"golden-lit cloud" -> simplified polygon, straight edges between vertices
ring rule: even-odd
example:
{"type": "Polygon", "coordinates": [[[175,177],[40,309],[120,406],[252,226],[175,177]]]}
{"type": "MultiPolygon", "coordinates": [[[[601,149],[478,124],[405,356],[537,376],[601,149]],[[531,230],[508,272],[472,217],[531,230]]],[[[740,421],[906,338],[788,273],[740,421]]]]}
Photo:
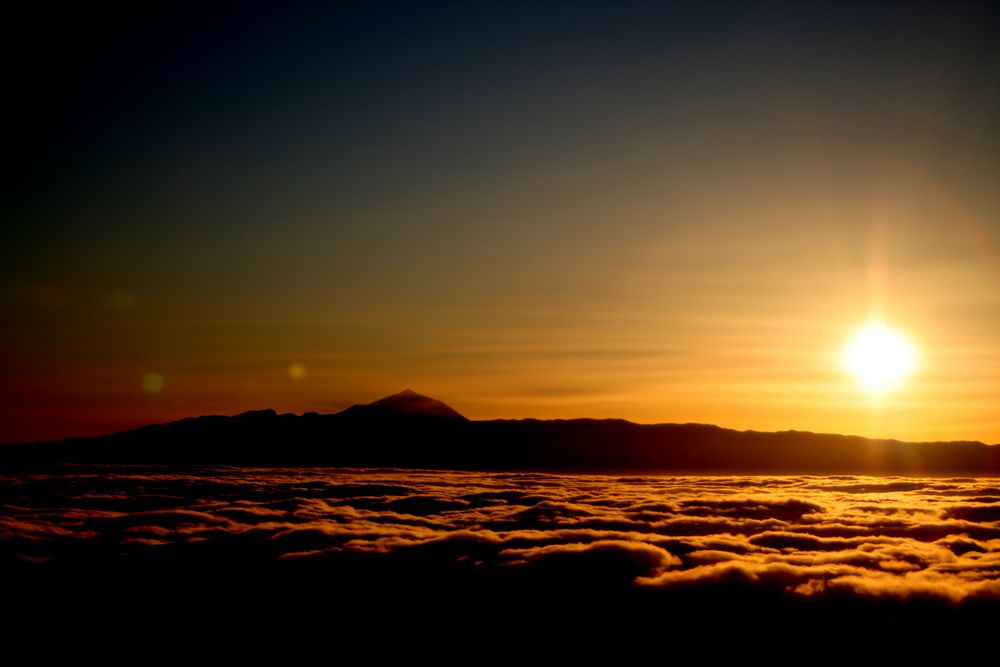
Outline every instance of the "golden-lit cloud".
{"type": "Polygon", "coordinates": [[[210,552],[259,569],[258,577],[279,562],[300,567],[319,562],[329,574],[346,562],[362,587],[409,566],[427,568],[423,577],[450,577],[458,567],[467,585],[482,585],[496,577],[515,587],[520,581],[572,586],[594,595],[608,586],[663,594],[667,605],[672,595],[775,595],[794,604],[812,599],[855,605],[874,597],[897,603],[919,600],[958,606],[971,601],[1000,602],[995,570],[1000,564],[1000,489],[995,480],[963,478],[880,478],[849,476],[627,476],[356,470],[343,471],[271,469],[249,475],[230,469],[186,471],[117,467],[113,478],[92,474],[99,466],[63,470],[59,476],[27,474],[4,497],[11,511],[0,523],[9,565],[30,569],[40,564],[109,563],[162,563],[210,552]],[[47,495],[55,484],[62,492],[47,495]]]}

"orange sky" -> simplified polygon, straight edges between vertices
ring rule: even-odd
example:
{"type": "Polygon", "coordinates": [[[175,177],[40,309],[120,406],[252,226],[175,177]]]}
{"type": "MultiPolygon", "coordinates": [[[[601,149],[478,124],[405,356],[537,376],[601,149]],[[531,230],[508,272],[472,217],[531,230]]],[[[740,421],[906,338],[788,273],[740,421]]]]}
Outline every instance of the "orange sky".
{"type": "Polygon", "coordinates": [[[333,411],[407,388],[445,400],[469,417],[620,417],[642,422],[705,422],[742,429],[840,432],[918,440],[975,439],[1000,444],[1000,201],[997,196],[995,41],[975,8],[939,15],[874,11],[860,24],[847,7],[824,18],[751,9],[727,22],[708,14],[648,16],[609,7],[564,26],[563,17],[452,16],[460,31],[424,17],[397,33],[373,13],[311,17],[255,32],[229,34],[235,49],[215,45],[216,23],[184,42],[165,27],[150,40],[108,37],[109,50],[84,71],[65,58],[37,65],[39,77],[76,83],[50,95],[55,111],[28,125],[21,193],[10,204],[3,251],[0,443],[93,434],[193,415],[273,407],[280,411],[333,411]],[[919,369],[904,386],[875,402],[840,370],[839,348],[875,311],[910,337],[920,350],[919,369]],[[151,79],[129,75],[129,63],[148,65],[151,79]]]}
{"type": "MultiPolygon", "coordinates": [[[[1000,420],[994,408],[1000,386],[1000,355],[993,337],[1000,312],[995,247],[976,234],[984,226],[921,177],[884,166],[893,181],[863,190],[854,200],[836,199],[810,179],[745,185],[754,192],[725,201],[692,194],[681,200],[657,188],[562,203],[560,220],[552,222],[553,205],[523,204],[515,210],[488,211],[496,237],[479,241],[459,259],[442,252],[425,259],[412,246],[343,284],[286,289],[248,276],[245,290],[187,292],[183,301],[167,293],[99,293],[66,285],[21,292],[21,307],[34,318],[33,326],[6,334],[23,355],[8,363],[5,423],[12,434],[35,433],[40,437],[99,432],[202,413],[231,413],[270,406],[282,411],[333,411],[408,387],[442,398],[470,417],[621,417],[641,422],[690,421],[761,430],[803,429],[916,439],[1000,439],[1000,420]],[[903,387],[879,400],[870,399],[839,367],[838,350],[878,303],[890,323],[908,334],[920,350],[919,370],[903,387]],[[542,229],[524,253],[503,246],[504,217],[561,226],[558,236],[542,229]],[[151,372],[162,374],[165,388],[154,395],[143,391],[142,376],[151,372]],[[573,225],[591,225],[587,240],[573,237],[573,225]],[[292,363],[303,365],[302,378],[288,373],[292,363]],[[679,230],[666,223],[679,218],[690,220],[679,230]]],[[[239,248],[260,258],[265,248],[239,248]]]]}

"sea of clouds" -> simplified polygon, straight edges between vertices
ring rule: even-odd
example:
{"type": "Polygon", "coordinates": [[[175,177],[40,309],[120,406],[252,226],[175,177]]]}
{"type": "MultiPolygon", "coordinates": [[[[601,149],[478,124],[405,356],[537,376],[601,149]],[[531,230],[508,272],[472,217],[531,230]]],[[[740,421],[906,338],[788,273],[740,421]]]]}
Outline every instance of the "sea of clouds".
{"type": "Polygon", "coordinates": [[[344,590],[452,595],[455,591],[490,591],[514,597],[541,590],[578,596],[613,594],[636,600],[710,600],[717,606],[750,599],[792,605],[866,603],[883,610],[917,603],[957,612],[977,606],[993,615],[1000,597],[1000,480],[965,478],[885,478],[850,476],[737,476],[603,475],[330,469],[145,468],[120,466],[64,466],[10,471],[0,476],[0,561],[8,573],[39,582],[68,573],[131,572],[139,584],[153,573],[250,573],[258,583],[264,573],[307,572],[309,582],[334,582],[344,590]]]}

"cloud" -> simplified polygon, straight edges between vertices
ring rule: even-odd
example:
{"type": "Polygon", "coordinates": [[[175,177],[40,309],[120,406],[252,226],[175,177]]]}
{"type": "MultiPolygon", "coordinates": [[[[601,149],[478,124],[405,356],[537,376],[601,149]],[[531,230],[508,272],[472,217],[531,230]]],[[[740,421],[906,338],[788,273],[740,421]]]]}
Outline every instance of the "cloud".
{"type": "Polygon", "coordinates": [[[610,573],[614,576],[624,576],[630,581],[640,576],[652,576],[670,567],[681,563],[680,559],[664,549],[641,541],[615,540],[600,539],[589,543],[564,543],[517,549],[507,549],[499,553],[508,565],[544,565],[562,576],[569,570],[584,569],[594,575],[606,576],[610,573]]]}
{"type": "Polygon", "coordinates": [[[560,596],[625,595],[675,617],[710,604],[738,610],[754,599],[795,616],[798,609],[852,608],[896,619],[915,599],[940,609],[992,615],[1000,604],[1000,520],[993,479],[887,479],[845,476],[621,476],[373,470],[309,470],[167,469],[93,466],[0,475],[0,565],[12,576],[44,577],[53,572],[129,571],[144,582],[167,571],[237,577],[260,583],[267,574],[301,575],[299,587],[332,586],[340,598],[456,596],[467,601],[528,598],[557,590],[560,596]]]}
{"type": "Polygon", "coordinates": [[[687,516],[720,516],[759,519],[771,519],[792,520],[799,519],[808,514],[823,512],[823,507],[813,502],[809,502],[795,498],[748,498],[713,500],[697,500],[685,501],[682,505],[681,512],[687,516]]]}

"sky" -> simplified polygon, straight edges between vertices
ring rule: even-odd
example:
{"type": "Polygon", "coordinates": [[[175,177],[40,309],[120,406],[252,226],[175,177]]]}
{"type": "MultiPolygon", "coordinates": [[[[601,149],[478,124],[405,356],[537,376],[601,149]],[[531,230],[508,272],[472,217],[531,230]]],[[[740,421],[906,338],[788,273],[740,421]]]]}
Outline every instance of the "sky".
{"type": "Polygon", "coordinates": [[[100,3],[14,10],[4,40],[6,169],[0,237],[0,443],[91,435],[200,414],[233,414],[251,409],[331,412],[408,388],[442,399],[472,419],[618,417],[640,422],[704,422],[738,429],[822,431],[907,439],[1000,441],[1000,195],[995,185],[1000,166],[1000,9],[989,2],[401,3],[151,3],[126,9],[100,3]],[[838,354],[853,332],[875,316],[907,335],[919,352],[916,370],[898,389],[873,399],[841,367],[838,354]]]}

